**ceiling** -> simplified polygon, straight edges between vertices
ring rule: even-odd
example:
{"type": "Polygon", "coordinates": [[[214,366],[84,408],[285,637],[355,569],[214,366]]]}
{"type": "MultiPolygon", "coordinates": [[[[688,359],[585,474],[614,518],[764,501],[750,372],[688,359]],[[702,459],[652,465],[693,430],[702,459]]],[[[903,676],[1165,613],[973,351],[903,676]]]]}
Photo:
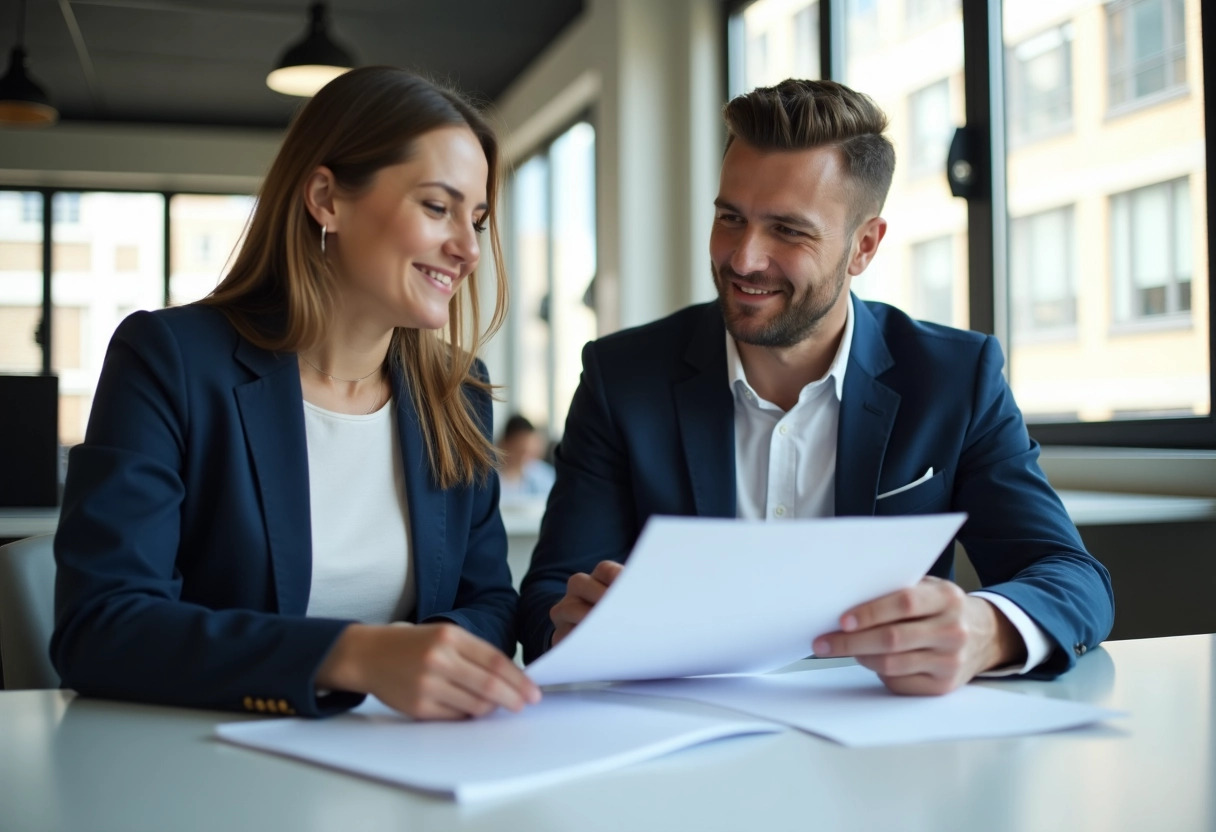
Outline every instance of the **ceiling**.
{"type": "MultiPolygon", "coordinates": [[[[25,39],[30,74],[49,93],[63,120],[262,127],[284,127],[301,100],[268,90],[264,79],[284,50],[307,32],[309,0],[27,0],[25,39]]],[[[353,53],[360,65],[389,64],[420,70],[480,98],[495,99],[583,9],[583,0],[330,0],[330,37],[353,53]]],[[[4,63],[14,43],[21,0],[0,0],[0,42],[4,63]]]]}

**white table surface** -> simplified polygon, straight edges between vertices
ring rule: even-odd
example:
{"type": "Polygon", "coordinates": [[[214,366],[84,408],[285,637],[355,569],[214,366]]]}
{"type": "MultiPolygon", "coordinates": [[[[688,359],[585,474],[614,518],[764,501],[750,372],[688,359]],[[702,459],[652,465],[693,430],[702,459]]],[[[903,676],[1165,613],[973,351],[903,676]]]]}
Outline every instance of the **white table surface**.
{"type": "Polygon", "coordinates": [[[496,803],[467,807],[303,763],[226,745],[211,738],[213,724],[245,716],[75,698],[69,691],[0,691],[0,829],[10,832],[141,830],[487,830],[798,830],[1058,830],[1199,832],[1216,828],[1216,638],[1208,635],[1111,643],[1086,655],[1075,670],[1056,682],[1006,682],[1030,694],[1085,701],[1131,711],[1129,718],[1073,731],[1011,739],[956,741],[887,748],[849,749],[799,732],[727,740],[496,803]]]}

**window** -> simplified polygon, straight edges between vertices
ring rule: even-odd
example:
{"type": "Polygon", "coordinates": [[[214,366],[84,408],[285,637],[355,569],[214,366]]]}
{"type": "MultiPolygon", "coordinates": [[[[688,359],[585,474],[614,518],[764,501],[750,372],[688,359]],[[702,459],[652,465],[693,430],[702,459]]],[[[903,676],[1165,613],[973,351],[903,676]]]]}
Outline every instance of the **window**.
{"type": "Polygon", "coordinates": [[[906,11],[906,19],[909,30],[915,30],[925,28],[938,22],[959,9],[959,0],[907,0],[906,11]]]}
{"type": "Polygon", "coordinates": [[[560,437],[568,406],[580,378],[582,346],[597,336],[594,277],[596,269],[595,200],[595,134],[590,122],[578,122],[517,168],[510,186],[509,244],[511,257],[510,378],[507,392],[509,408],[548,430],[551,439],[560,437]]]}
{"type": "Polygon", "coordinates": [[[256,200],[251,196],[229,195],[174,194],[170,200],[170,252],[169,305],[179,305],[199,300],[211,292],[226,273],[240,246],[256,200]]]}
{"type": "Polygon", "coordinates": [[[842,68],[840,80],[870,95],[887,113],[899,163],[883,215],[890,225],[877,258],[852,285],[859,296],[893,303],[920,317],[943,318],[946,308],[942,263],[953,265],[952,323],[998,335],[1005,349],[1009,382],[1036,439],[1045,444],[1216,448],[1216,420],[1211,411],[1213,376],[1211,260],[1208,163],[1216,148],[1206,129],[1204,80],[1216,40],[1207,0],[1092,0],[1082,3],[961,3],[959,15],[938,14],[936,0],[844,0],[829,6],[834,18],[823,66],[842,68]],[[982,193],[966,201],[952,197],[941,174],[951,129],[960,123],[1003,127],[988,143],[996,153],[980,171],[982,193]],[[1000,51],[994,51],[993,30],[1000,30],[1000,51]]]}
{"type": "Polygon", "coordinates": [[[1107,6],[1109,54],[1109,105],[1112,109],[1131,102],[1183,88],[1186,82],[1186,42],[1184,24],[1184,0],[1132,0],[1112,3],[1107,6]]]}
{"type": "Polygon", "coordinates": [[[21,209],[20,221],[24,223],[42,223],[43,197],[41,193],[33,192],[26,192],[19,194],[21,209]]]}
{"type": "Polygon", "coordinates": [[[52,203],[53,222],[59,224],[72,224],[79,223],[81,218],[81,194],[74,192],[57,193],[52,203]]]}
{"type": "Polygon", "coordinates": [[[907,310],[918,318],[948,325],[953,325],[953,296],[954,276],[952,239],[947,236],[912,245],[912,277],[914,289],[914,309],[907,310]]]}
{"type": "Polygon", "coordinates": [[[130,309],[154,309],[163,306],[164,292],[163,255],[164,229],[164,196],[158,193],[58,192],[52,198],[54,254],[52,265],[52,370],[58,375],[61,398],[60,437],[63,445],[72,445],[82,441],[95,387],[111,335],[130,309]],[[134,259],[139,269],[119,271],[118,266],[134,259]]]}
{"type": "MultiPolygon", "coordinates": [[[[82,440],[94,390],[110,338],[117,324],[134,310],[161,308],[167,296],[179,303],[194,300],[209,292],[222,272],[222,259],[242,234],[254,199],[248,196],[171,195],[160,193],[81,191],[21,191],[0,189],[0,372],[53,372],[60,377],[60,441],[67,446],[82,440]],[[201,277],[193,272],[165,274],[165,199],[169,199],[173,239],[209,234],[213,238],[211,266],[201,277]],[[43,199],[51,199],[51,275],[43,273],[43,199]]],[[[178,245],[177,255],[189,249],[178,245]]]]}
{"type": "Polygon", "coordinates": [[[730,95],[736,95],[760,86],[772,86],[787,78],[820,78],[819,16],[820,12],[817,0],[756,0],[744,8],[730,23],[731,78],[730,95]]]}
{"type": "Polygon", "coordinates": [[[1134,80],[1137,71],[1118,52],[1121,48],[1142,50],[1152,41],[1160,58],[1165,21],[1188,4],[1195,27],[1189,38],[1198,43],[1198,0],[1184,0],[1170,13],[1170,2],[1117,2],[1074,10],[1006,4],[1004,18],[1009,148],[1005,157],[1008,213],[1008,329],[1004,334],[1010,384],[1035,437],[1045,443],[1083,444],[1182,445],[1216,441],[1216,429],[1203,441],[1187,430],[1206,430],[1199,420],[1210,420],[1211,377],[1204,193],[1206,132],[1201,94],[1185,95],[1134,80]],[[1049,56],[1066,48],[1076,60],[1069,69],[1070,114],[1054,124],[1048,114],[1064,117],[1063,100],[1028,92],[1021,80],[1039,71],[1047,80],[1049,56]],[[1141,91],[1113,119],[1105,97],[1116,75],[1141,91]],[[1037,98],[1041,107],[1025,106],[1037,98]]]}
{"type": "Polygon", "coordinates": [[[1192,253],[1189,183],[1185,178],[1116,195],[1111,198],[1111,250],[1116,322],[1123,322],[1169,316],[1185,316],[1188,320],[1191,307],[1192,253]]]}
{"type": "Polygon", "coordinates": [[[947,153],[955,125],[951,116],[949,86],[948,80],[943,79],[911,94],[908,104],[910,134],[907,167],[908,175],[922,175],[932,172],[941,174],[944,170],[947,153]]]}
{"type": "Polygon", "coordinates": [[[1073,26],[1069,23],[1048,30],[1021,42],[1007,52],[1009,131],[1012,142],[1023,142],[1060,132],[1069,128],[1072,122],[1072,84],[1071,49],[1073,26]]]}
{"type": "Polygon", "coordinates": [[[1069,206],[1016,219],[1011,222],[1009,252],[1013,330],[1020,335],[1048,332],[1075,334],[1076,314],[1076,287],[1073,239],[1073,207],[1069,206]]]}

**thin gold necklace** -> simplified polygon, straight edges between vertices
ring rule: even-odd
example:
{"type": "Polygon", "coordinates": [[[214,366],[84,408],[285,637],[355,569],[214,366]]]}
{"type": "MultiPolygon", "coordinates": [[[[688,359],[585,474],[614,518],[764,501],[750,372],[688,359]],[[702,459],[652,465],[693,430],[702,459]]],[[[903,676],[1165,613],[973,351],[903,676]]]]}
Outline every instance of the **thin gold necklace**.
{"type": "Polygon", "coordinates": [[[299,357],[303,359],[307,364],[319,373],[334,380],[350,383],[356,383],[364,380],[382,369],[383,365],[379,365],[367,374],[361,377],[353,379],[349,379],[336,376],[323,370],[308,359],[303,353],[298,353],[299,357]]]}

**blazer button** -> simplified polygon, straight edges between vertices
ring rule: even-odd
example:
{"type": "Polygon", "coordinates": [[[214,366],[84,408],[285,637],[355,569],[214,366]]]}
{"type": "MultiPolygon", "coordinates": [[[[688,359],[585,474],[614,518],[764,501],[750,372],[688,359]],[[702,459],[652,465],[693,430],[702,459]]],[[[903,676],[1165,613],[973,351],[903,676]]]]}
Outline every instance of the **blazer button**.
{"type": "Polygon", "coordinates": [[[287,714],[292,710],[286,700],[279,700],[277,704],[280,713],[287,714]]]}
{"type": "Polygon", "coordinates": [[[260,712],[264,712],[267,710],[267,706],[265,700],[259,698],[255,700],[255,704],[256,710],[260,712]]]}
{"type": "Polygon", "coordinates": [[[246,710],[253,710],[254,706],[252,697],[246,696],[243,700],[243,705],[246,710]]]}

